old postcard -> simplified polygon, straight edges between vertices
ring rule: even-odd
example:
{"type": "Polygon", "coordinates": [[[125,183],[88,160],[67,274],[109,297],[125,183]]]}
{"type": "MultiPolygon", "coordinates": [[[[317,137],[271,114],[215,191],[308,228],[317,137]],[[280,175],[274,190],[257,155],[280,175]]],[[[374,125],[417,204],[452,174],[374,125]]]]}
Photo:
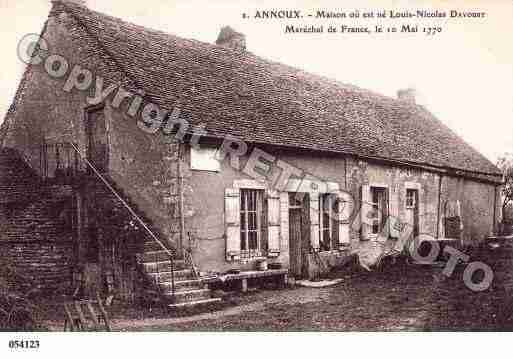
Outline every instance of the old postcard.
{"type": "MultiPolygon", "coordinates": [[[[81,356],[109,337],[130,356],[150,341],[172,346],[158,349],[159,355],[187,355],[214,347],[232,356],[333,355],[350,341],[347,332],[424,332],[513,331],[513,2],[509,0],[386,1],[197,1],[0,0],[2,58],[0,110],[0,332],[0,352],[81,356]],[[192,335],[182,341],[167,332],[225,332],[221,338],[211,333],[202,344],[192,335]],[[76,339],[75,349],[58,350],[62,338],[76,339]],[[115,332],[155,332],[152,336],[119,337],[115,332]],[[320,332],[338,332],[334,348],[320,332]],[[313,345],[302,353],[300,342],[313,345]],[[309,332],[298,337],[283,332],[309,332]]],[[[374,355],[379,355],[388,340],[377,339],[374,355]]],[[[357,335],[355,344],[368,346],[357,335]]],[[[119,355],[111,346],[105,353],[119,355]]]]}

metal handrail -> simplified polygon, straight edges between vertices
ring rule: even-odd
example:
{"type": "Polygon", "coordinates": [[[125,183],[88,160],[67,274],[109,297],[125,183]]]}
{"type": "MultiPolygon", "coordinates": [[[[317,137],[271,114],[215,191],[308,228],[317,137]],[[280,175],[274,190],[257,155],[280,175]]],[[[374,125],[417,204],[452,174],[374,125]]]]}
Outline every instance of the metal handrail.
{"type": "MultiPolygon", "coordinates": [[[[175,291],[174,268],[174,255],[157,237],[137,214],[130,206],[117,192],[110,184],[101,174],[90,162],[87,158],[82,155],[74,143],[70,143],[70,144],[80,157],[93,171],[102,181],[132,215],[150,235],[152,238],[162,249],[170,258],[171,270],[171,274],[172,286],[171,291],[173,302],[175,298],[175,291]]],[[[158,262],[156,262],[157,268],[158,272],[158,262]]]]}
{"type": "Polygon", "coordinates": [[[183,255],[185,263],[191,268],[192,273],[194,277],[194,279],[200,279],[200,276],[196,269],[196,268],[192,254],[192,250],[190,244],[191,242],[190,237],[190,233],[188,233],[189,242],[189,246],[187,250],[183,250],[183,255]]]}
{"type": "MultiPolygon", "coordinates": [[[[75,152],[72,156],[74,149],[71,143],[67,142],[57,142],[55,143],[44,143],[39,146],[39,157],[40,155],[39,164],[40,167],[38,172],[43,180],[48,180],[54,178],[56,179],[60,176],[74,178],[79,172],[78,156],[75,152]],[[50,165],[54,166],[53,173],[49,173],[49,169],[50,165]]],[[[32,167],[30,161],[26,162],[32,167]]]]}

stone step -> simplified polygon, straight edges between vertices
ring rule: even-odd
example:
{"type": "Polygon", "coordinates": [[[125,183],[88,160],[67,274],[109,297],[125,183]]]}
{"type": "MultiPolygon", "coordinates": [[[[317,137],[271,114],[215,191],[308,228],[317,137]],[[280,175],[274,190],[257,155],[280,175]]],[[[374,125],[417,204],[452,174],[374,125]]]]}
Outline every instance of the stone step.
{"type": "MultiPolygon", "coordinates": [[[[174,293],[174,299],[175,299],[174,303],[180,303],[191,302],[200,300],[205,299],[211,299],[211,289],[191,289],[193,290],[179,291],[174,293]]],[[[165,298],[173,299],[173,293],[170,291],[164,293],[165,298]]]]}
{"type": "MultiPolygon", "coordinates": [[[[163,250],[162,246],[159,245],[156,241],[152,240],[150,241],[148,241],[144,242],[144,251],[158,251],[163,250]]],[[[165,245],[166,245],[166,243],[162,243],[165,245]]]]}
{"type": "Polygon", "coordinates": [[[147,241],[145,242],[144,243],[144,251],[161,250],[162,248],[159,244],[154,241],[147,241]]]}
{"type": "Polygon", "coordinates": [[[213,304],[221,302],[221,298],[208,298],[210,299],[206,299],[189,302],[179,303],[170,304],[167,306],[171,309],[192,308],[207,305],[213,304]]]}
{"type": "MultiPolygon", "coordinates": [[[[144,269],[147,273],[151,273],[171,271],[171,261],[169,260],[161,260],[163,261],[153,262],[147,262],[143,263],[144,269]]],[[[184,260],[174,260],[173,263],[173,269],[176,271],[188,269],[184,260]]]]}
{"type": "MultiPolygon", "coordinates": [[[[185,291],[193,289],[203,289],[204,285],[202,284],[201,280],[195,279],[192,279],[188,280],[183,280],[175,281],[174,285],[175,291],[185,291]]],[[[166,281],[164,282],[160,282],[159,285],[162,290],[166,292],[168,292],[172,290],[172,285],[171,281],[166,281]]]]}
{"type": "MultiPolygon", "coordinates": [[[[152,279],[160,283],[164,282],[168,282],[171,281],[172,276],[172,272],[168,270],[169,271],[155,272],[148,272],[152,279]]],[[[179,281],[195,279],[192,270],[188,269],[183,269],[185,270],[175,270],[173,274],[175,282],[179,281]]]]}
{"type": "MultiPolygon", "coordinates": [[[[163,250],[155,250],[149,251],[147,250],[143,253],[141,253],[137,254],[138,258],[141,262],[150,262],[163,261],[170,260],[169,253],[163,250]]],[[[184,261],[182,259],[178,259],[175,257],[173,257],[175,262],[182,261],[184,261]]]]}

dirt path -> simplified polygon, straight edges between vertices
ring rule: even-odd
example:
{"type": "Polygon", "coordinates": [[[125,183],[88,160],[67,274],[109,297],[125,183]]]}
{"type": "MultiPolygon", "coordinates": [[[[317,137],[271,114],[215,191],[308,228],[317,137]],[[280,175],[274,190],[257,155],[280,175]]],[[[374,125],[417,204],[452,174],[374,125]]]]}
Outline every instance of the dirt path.
{"type": "MultiPolygon", "coordinates": [[[[294,289],[278,290],[268,290],[251,293],[246,296],[241,298],[242,304],[220,310],[184,317],[170,317],[156,318],[134,319],[111,319],[112,330],[119,331],[144,330],[145,328],[164,327],[193,322],[208,320],[217,320],[224,317],[240,315],[249,312],[257,312],[263,310],[268,306],[283,305],[294,305],[328,300],[330,288],[306,288],[298,287],[294,289]]],[[[62,323],[59,321],[48,321],[44,324],[52,331],[58,331],[62,330],[62,323]]]]}

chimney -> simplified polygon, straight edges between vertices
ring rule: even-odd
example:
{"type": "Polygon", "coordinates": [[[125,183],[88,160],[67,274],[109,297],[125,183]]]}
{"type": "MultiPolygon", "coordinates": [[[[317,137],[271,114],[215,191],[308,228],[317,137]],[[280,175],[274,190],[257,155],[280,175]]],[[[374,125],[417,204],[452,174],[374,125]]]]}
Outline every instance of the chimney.
{"type": "Polygon", "coordinates": [[[236,31],[229,26],[224,26],[221,30],[216,41],[217,45],[221,46],[235,50],[242,51],[246,51],[246,42],[245,35],[236,31]]]}
{"type": "Polygon", "coordinates": [[[412,88],[408,88],[406,89],[401,89],[397,91],[397,98],[401,101],[403,101],[408,103],[415,104],[416,102],[416,90],[412,88]]]}

